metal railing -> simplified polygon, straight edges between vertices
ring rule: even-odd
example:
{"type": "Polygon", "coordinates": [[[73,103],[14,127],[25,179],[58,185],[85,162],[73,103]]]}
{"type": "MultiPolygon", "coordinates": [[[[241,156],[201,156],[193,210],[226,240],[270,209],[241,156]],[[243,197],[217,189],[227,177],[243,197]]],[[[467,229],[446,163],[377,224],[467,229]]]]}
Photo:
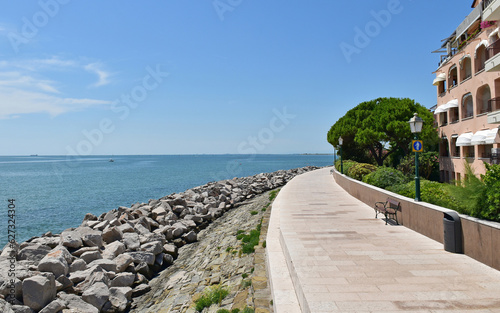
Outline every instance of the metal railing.
{"type": "Polygon", "coordinates": [[[483,10],[487,8],[494,0],[483,0],[482,5],[483,3],[483,10]]]}
{"type": "Polygon", "coordinates": [[[488,47],[486,50],[486,56],[487,60],[488,60],[493,57],[497,54],[500,53],[500,39],[498,40],[497,40],[489,46],[488,47]]]}
{"type": "Polygon", "coordinates": [[[500,108],[500,97],[495,97],[497,98],[493,98],[488,101],[488,107],[490,108],[490,112],[493,111],[499,110],[500,108]]]}
{"type": "Polygon", "coordinates": [[[490,156],[490,163],[493,164],[500,164],[500,154],[496,153],[491,153],[490,156]]]}
{"type": "Polygon", "coordinates": [[[488,113],[492,111],[492,106],[490,101],[488,101],[488,103],[486,107],[483,107],[479,109],[479,114],[481,114],[488,113]]]}

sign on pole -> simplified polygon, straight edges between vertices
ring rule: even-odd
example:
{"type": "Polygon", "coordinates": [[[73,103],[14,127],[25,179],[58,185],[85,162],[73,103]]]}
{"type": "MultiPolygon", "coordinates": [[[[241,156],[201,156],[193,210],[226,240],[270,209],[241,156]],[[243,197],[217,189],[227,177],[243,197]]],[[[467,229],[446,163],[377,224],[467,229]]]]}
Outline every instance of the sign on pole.
{"type": "Polygon", "coordinates": [[[422,140],[413,140],[412,143],[412,151],[415,152],[423,152],[423,144],[422,140]]]}

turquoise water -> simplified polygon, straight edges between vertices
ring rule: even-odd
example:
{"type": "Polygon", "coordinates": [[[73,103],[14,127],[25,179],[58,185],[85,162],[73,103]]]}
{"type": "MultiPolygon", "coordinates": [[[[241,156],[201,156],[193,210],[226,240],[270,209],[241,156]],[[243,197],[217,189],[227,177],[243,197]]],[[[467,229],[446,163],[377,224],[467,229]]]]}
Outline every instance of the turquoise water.
{"type": "Polygon", "coordinates": [[[79,226],[86,212],[98,215],[120,206],[128,206],[137,202],[146,202],[150,199],[157,199],[172,193],[179,192],[214,181],[254,175],[260,173],[309,166],[325,166],[333,164],[332,156],[326,155],[169,155],[165,156],[112,156],[114,162],[109,162],[110,156],[69,157],[65,156],[10,156],[0,157],[0,249],[7,243],[9,199],[15,199],[15,224],[16,240],[20,242],[49,231],[59,233],[68,228],[79,226]]]}

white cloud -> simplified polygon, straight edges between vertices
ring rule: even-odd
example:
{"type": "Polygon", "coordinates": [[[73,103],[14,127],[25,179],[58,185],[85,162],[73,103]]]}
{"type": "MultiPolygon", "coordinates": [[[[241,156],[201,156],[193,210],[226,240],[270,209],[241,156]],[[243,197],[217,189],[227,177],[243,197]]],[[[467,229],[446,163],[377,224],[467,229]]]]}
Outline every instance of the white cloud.
{"type": "Polygon", "coordinates": [[[22,114],[44,113],[55,116],[69,112],[79,111],[98,106],[111,105],[112,101],[96,99],[72,97],[65,94],[63,88],[68,85],[68,81],[60,82],[53,77],[61,77],[61,69],[64,74],[66,70],[73,75],[77,72],[91,71],[97,73],[99,80],[93,85],[97,87],[105,85],[109,83],[109,74],[104,71],[100,70],[100,63],[94,63],[84,66],[80,62],[71,60],[66,60],[55,57],[50,58],[25,60],[19,61],[0,61],[0,119],[13,118],[17,118],[22,114]],[[52,75],[54,71],[59,72],[57,76],[52,75]]]}
{"type": "Polygon", "coordinates": [[[46,113],[53,117],[64,113],[78,111],[101,105],[109,105],[113,102],[104,100],[90,99],[64,98],[41,92],[23,90],[16,88],[0,86],[0,119],[14,118],[21,114],[46,113]]]}
{"type": "Polygon", "coordinates": [[[105,71],[101,69],[102,65],[98,63],[93,63],[85,66],[85,70],[89,72],[94,73],[98,76],[98,81],[91,85],[93,87],[98,87],[106,85],[110,83],[109,76],[110,78],[110,73],[106,72],[105,71]]]}

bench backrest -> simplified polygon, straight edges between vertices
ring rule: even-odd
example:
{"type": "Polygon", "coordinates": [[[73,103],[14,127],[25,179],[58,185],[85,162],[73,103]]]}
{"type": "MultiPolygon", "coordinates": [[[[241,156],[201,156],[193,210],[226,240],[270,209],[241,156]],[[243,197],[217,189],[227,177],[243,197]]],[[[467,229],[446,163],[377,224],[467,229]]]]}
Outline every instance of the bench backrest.
{"type": "Polygon", "coordinates": [[[401,210],[400,202],[396,200],[391,198],[387,198],[387,202],[386,207],[389,207],[396,210],[401,210]]]}

